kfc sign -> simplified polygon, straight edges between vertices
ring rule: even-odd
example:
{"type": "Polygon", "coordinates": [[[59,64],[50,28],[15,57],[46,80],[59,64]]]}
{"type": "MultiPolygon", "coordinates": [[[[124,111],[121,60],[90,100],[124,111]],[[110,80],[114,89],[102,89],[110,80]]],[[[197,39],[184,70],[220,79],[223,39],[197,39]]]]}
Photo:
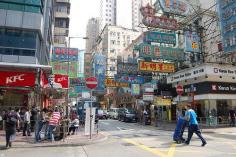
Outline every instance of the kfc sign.
{"type": "Polygon", "coordinates": [[[4,86],[17,87],[34,87],[35,85],[35,74],[32,72],[18,72],[0,71],[0,77],[1,75],[0,82],[0,86],[4,86]]]}
{"type": "Polygon", "coordinates": [[[53,75],[50,75],[48,78],[48,80],[46,80],[45,85],[44,87],[46,88],[50,87],[51,88],[57,88],[55,89],[64,88],[68,88],[68,75],[64,75],[57,74],[53,75]]]}

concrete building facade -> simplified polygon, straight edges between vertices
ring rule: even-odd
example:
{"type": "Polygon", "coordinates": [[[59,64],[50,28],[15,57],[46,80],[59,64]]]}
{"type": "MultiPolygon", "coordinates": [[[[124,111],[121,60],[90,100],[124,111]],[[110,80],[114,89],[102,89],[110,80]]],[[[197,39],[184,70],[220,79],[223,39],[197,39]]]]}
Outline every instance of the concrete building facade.
{"type": "Polygon", "coordinates": [[[100,25],[100,29],[104,29],[103,28],[106,24],[109,25],[116,25],[117,23],[117,0],[101,0],[100,3],[100,19],[101,21],[100,25]]]}
{"type": "Polygon", "coordinates": [[[67,38],[69,34],[69,27],[70,17],[69,19],[70,11],[70,0],[56,0],[56,2],[54,6],[55,21],[54,34],[54,46],[57,47],[65,47],[66,36],[67,38]]]}
{"type": "Polygon", "coordinates": [[[100,26],[100,22],[99,18],[92,18],[90,19],[89,20],[87,26],[86,33],[86,37],[88,37],[88,39],[86,41],[86,53],[92,53],[93,50],[96,46],[97,41],[99,34],[100,26]]]}

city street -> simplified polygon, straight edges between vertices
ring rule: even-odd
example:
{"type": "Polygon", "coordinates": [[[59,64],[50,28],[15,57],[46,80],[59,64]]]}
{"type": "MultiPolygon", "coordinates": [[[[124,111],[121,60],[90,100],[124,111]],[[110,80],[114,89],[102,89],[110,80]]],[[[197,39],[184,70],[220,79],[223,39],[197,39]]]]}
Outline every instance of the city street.
{"type": "Polygon", "coordinates": [[[173,133],[169,131],[159,130],[153,127],[147,126],[142,126],[137,123],[126,123],[113,120],[104,120],[99,122],[99,126],[102,133],[108,137],[105,141],[102,141],[94,144],[81,146],[51,147],[42,147],[22,148],[14,148],[6,150],[1,150],[0,157],[27,157],[31,156],[38,157],[52,157],[50,156],[62,157],[128,157],[189,157],[189,155],[195,156],[208,157],[231,157],[236,156],[236,151],[235,134],[205,133],[203,135],[206,139],[208,143],[205,147],[201,147],[201,143],[194,134],[192,141],[189,145],[179,144],[175,144],[172,140],[172,135],[173,133]]]}

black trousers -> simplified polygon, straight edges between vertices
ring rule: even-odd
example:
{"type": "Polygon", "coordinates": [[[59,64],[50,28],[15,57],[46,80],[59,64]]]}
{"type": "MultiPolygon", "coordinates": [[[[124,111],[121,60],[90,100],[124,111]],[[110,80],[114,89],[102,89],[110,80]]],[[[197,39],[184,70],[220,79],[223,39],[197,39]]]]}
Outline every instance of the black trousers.
{"type": "Polygon", "coordinates": [[[202,142],[202,143],[206,143],[206,141],[201,134],[200,130],[198,125],[191,124],[190,126],[189,124],[188,133],[188,138],[186,142],[187,143],[189,143],[190,142],[193,135],[194,132],[198,137],[199,137],[202,142]]]}
{"type": "Polygon", "coordinates": [[[6,131],[6,146],[7,148],[10,144],[10,137],[12,134],[8,131],[6,131]]]}
{"type": "Polygon", "coordinates": [[[31,134],[30,129],[30,125],[27,121],[26,123],[25,121],[23,131],[23,136],[26,136],[26,131],[27,133],[27,135],[30,136],[30,132],[31,134]]]}
{"type": "Polygon", "coordinates": [[[235,125],[235,118],[230,118],[230,126],[234,127],[235,125]]]}

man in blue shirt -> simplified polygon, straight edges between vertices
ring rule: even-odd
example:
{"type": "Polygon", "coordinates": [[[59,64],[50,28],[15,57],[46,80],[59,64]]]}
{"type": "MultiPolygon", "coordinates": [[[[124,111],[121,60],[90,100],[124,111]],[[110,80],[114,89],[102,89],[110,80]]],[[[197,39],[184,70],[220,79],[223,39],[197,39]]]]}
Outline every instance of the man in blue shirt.
{"type": "Polygon", "coordinates": [[[197,116],[194,110],[192,109],[191,108],[191,104],[189,104],[185,106],[186,111],[185,116],[186,120],[189,122],[188,137],[185,143],[185,144],[189,144],[191,139],[193,135],[194,132],[199,138],[200,138],[202,142],[202,146],[205,146],[207,143],[203,137],[202,137],[198,124],[197,120],[197,116]]]}

